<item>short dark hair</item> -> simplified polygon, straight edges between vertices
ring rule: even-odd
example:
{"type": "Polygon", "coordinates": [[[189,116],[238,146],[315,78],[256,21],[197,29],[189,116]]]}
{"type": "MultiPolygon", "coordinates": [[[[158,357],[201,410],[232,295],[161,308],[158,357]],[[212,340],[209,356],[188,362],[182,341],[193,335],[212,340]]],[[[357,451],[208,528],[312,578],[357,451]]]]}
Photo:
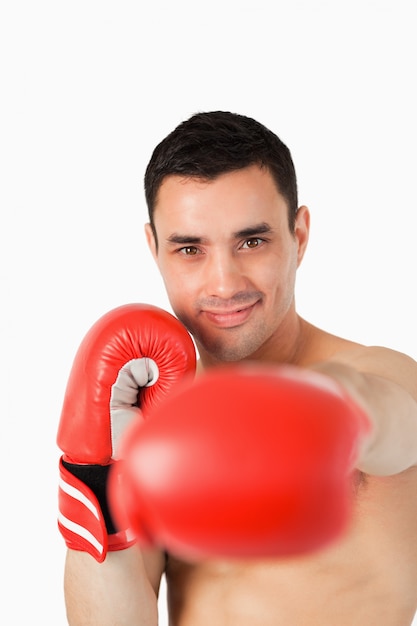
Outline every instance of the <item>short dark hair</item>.
{"type": "Polygon", "coordinates": [[[238,170],[257,164],[271,173],[279,191],[288,202],[288,216],[290,232],[294,232],[295,218],[298,207],[298,199],[296,173],[290,151],[277,135],[252,118],[234,113],[222,111],[197,113],[181,123],[156,146],[146,169],[144,180],[146,201],[148,209],[149,219],[156,241],[157,241],[154,223],[154,211],[159,189],[164,179],[170,175],[175,175],[206,180],[213,180],[221,174],[238,170]]]}

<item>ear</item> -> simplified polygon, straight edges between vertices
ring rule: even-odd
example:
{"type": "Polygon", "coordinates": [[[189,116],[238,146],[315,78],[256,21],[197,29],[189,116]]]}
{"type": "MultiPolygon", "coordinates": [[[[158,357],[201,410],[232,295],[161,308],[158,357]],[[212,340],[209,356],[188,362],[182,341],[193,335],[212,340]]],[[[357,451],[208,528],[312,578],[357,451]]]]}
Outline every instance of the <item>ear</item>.
{"type": "Polygon", "coordinates": [[[294,236],[298,245],[297,260],[297,267],[300,265],[305,253],[307,246],[309,237],[310,225],[310,214],[308,208],[305,206],[300,206],[298,210],[295,223],[294,236]]]}
{"type": "Polygon", "coordinates": [[[150,223],[146,223],[145,226],[145,233],[147,242],[152,255],[155,261],[157,261],[157,243],[150,223]]]}

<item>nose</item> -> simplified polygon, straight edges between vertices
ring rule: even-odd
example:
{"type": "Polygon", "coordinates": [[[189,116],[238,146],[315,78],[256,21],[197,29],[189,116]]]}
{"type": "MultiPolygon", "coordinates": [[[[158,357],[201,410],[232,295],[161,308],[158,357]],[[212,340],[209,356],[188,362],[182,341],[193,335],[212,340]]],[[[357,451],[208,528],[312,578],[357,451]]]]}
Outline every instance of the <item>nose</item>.
{"type": "Polygon", "coordinates": [[[222,299],[230,299],[236,294],[247,288],[247,280],[240,262],[236,255],[228,251],[220,250],[211,253],[205,267],[205,274],[204,278],[207,295],[211,297],[218,297],[222,299]]]}

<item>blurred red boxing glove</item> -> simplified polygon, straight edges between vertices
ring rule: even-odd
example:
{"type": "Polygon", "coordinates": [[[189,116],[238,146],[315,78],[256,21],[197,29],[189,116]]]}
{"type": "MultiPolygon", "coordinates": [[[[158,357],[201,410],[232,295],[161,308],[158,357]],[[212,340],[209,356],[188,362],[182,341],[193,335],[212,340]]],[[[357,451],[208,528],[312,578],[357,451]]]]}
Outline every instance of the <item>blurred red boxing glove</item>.
{"type": "Polygon", "coordinates": [[[147,423],[129,428],[122,443],[123,459],[118,476],[112,471],[109,483],[111,507],[117,519],[130,524],[142,543],[158,545],[185,559],[216,557],[256,558],[290,556],[314,550],[336,539],[344,530],[349,519],[353,469],[362,437],[369,432],[369,420],[336,382],[318,373],[289,366],[264,367],[231,366],[204,374],[192,384],[171,395],[153,410],[147,423]]]}
{"type": "Polygon", "coordinates": [[[196,360],[194,345],[189,334],[179,321],[169,313],[153,306],[133,303],[119,307],[107,313],[94,324],[83,340],[76,354],[67,385],[57,437],[57,444],[63,452],[60,462],[59,509],[58,527],[69,548],[88,552],[99,562],[103,561],[108,550],[119,550],[128,547],[135,539],[127,526],[116,527],[107,504],[107,480],[109,468],[117,458],[118,441],[128,423],[142,421],[142,414],[154,407],[185,377],[194,373],[196,360]]]}

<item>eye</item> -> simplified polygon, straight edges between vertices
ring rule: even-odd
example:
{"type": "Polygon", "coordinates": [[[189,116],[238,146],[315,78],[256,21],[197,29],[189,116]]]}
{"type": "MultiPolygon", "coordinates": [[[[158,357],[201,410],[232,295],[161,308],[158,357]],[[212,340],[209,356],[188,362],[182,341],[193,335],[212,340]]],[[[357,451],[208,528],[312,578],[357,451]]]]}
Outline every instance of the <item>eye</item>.
{"type": "Polygon", "coordinates": [[[258,247],[262,244],[263,240],[260,238],[254,237],[248,239],[243,243],[242,248],[244,248],[253,249],[258,247]]]}
{"type": "Polygon", "coordinates": [[[184,255],[187,256],[194,256],[198,254],[198,248],[194,246],[186,246],[178,250],[179,253],[184,255]]]}

